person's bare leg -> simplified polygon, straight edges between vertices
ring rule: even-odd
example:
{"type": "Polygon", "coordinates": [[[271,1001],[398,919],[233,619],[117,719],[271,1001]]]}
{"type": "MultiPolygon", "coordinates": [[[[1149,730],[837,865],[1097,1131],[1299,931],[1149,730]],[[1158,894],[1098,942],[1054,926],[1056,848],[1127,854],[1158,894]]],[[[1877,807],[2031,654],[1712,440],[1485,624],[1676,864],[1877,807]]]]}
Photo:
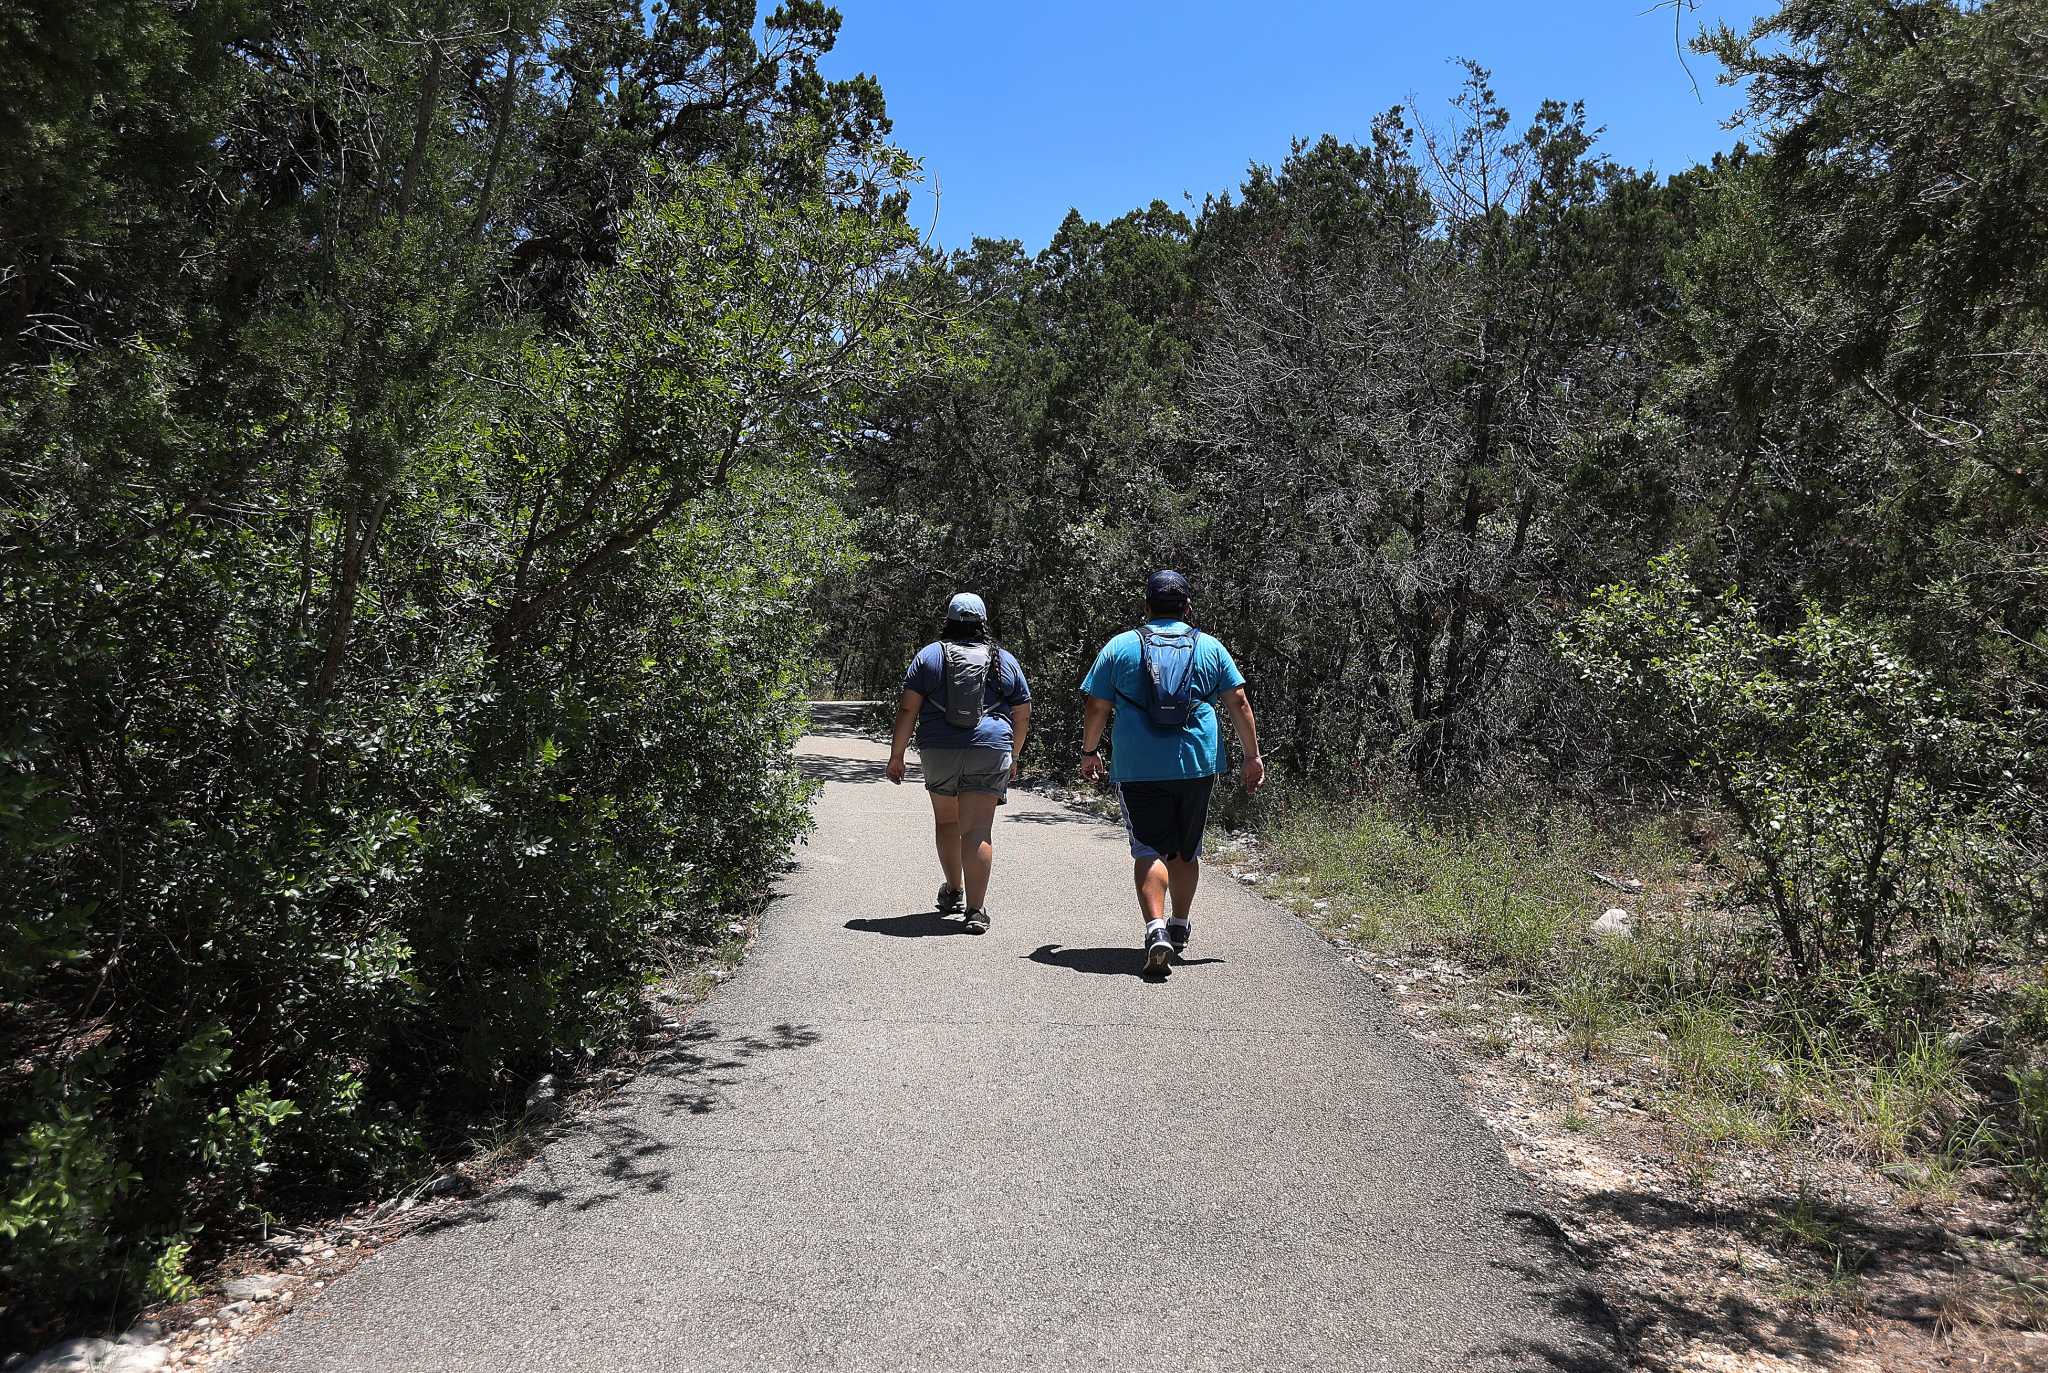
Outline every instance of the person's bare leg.
{"type": "Polygon", "coordinates": [[[946,885],[957,891],[963,887],[961,858],[959,798],[929,793],[934,815],[935,842],[946,885]]]}
{"type": "Polygon", "coordinates": [[[983,909],[992,868],[992,829],[998,798],[992,793],[963,791],[958,800],[958,862],[964,876],[965,904],[970,911],[983,909]]]}
{"type": "Polygon", "coordinates": [[[1149,927],[1150,923],[1162,919],[1169,885],[1168,866],[1157,858],[1136,858],[1134,862],[1134,882],[1142,923],[1149,927]]]}
{"type": "Polygon", "coordinates": [[[1170,859],[1165,862],[1171,892],[1172,920],[1184,922],[1189,920],[1200,877],[1199,859],[1170,859]]]}

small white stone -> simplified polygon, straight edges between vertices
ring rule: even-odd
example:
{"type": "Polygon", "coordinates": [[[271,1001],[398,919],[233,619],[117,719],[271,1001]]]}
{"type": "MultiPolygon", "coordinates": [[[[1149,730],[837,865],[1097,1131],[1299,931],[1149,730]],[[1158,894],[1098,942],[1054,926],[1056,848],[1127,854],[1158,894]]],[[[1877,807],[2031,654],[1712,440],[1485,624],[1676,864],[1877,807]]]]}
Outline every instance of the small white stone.
{"type": "Polygon", "coordinates": [[[287,1286],[287,1281],[279,1274],[255,1274],[228,1279],[223,1285],[223,1294],[231,1301],[258,1301],[271,1299],[287,1286]]]}
{"type": "Polygon", "coordinates": [[[1634,934],[1635,918],[1630,912],[1622,908],[1614,907],[1607,910],[1593,923],[1592,928],[1595,933],[1618,936],[1626,939],[1634,934]]]}
{"type": "Polygon", "coordinates": [[[115,1346],[101,1338],[81,1338],[66,1341],[50,1348],[21,1366],[15,1373],[93,1373],[115,1346]]]}
{"type": "Polygon", "coordinates": [[[167,1346],[159,1343],[121,1344],[100,1366],[96,1373],[154,1373],[169,1361],[171,1352],[167,1346]]]}

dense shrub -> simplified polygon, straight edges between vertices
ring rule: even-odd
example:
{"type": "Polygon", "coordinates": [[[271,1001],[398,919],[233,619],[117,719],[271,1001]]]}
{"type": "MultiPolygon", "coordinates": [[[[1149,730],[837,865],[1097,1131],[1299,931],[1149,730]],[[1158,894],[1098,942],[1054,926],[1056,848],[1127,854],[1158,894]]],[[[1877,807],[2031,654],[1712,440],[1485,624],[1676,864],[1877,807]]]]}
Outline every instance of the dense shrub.
{"type": "Polygon", "coordinates": [[[186,1292],[186,1266],[242,1223],[295,1205],[326,1205],[408,1170],[474,1115],[515,1109],[529,1080],[621,1040],[648,969],[752,899],[806,816],[790,753],[818,652],[811,591],[847,551],[821,472],[876,397],[932,365],[947,322],[914,304],[916,252],[872,82],[825,83],[815,69],[838,20],[821,7],[643,16],[638,6],[434,6],[309,7],[135,4],[65,20],[64,44],[0,52],[0,95],[77,158],[22,157],[12,117],[0,137],[0,711],[0,1296],[9,1342],[63,1317],[186,1292]],[[137,49],[123,23],[141,17],[156,39],[137,49]],[[719,118],[687,115],[715,83],[719,118]]]}
{"type": "Polygon", "coordinates": [[[1736,821],[1740,849],[1751,861],[1737,896],[1772,913],[1792,968],[1808,981],[1829,972],[1878,973],[1902,956],[1940,968],[1947,960],[1969,965],[1978,945],[2012,927],[2037,899],[2036,876],[2012,861],[2002,810],[2019,747],[2000,721],[1957,717],[1932,674],[1911,662],[1884,628],[1810,607],[1794,625],[1774,632],[1763,623],[1755,604],[1737,595],[1706,597],[1693,586],[1678,559],[1662,559],[1643,584],[1605,587],[1571,627],[1567,653],[1639,734],[1661,739],[1702,775],[1736,821]]]}

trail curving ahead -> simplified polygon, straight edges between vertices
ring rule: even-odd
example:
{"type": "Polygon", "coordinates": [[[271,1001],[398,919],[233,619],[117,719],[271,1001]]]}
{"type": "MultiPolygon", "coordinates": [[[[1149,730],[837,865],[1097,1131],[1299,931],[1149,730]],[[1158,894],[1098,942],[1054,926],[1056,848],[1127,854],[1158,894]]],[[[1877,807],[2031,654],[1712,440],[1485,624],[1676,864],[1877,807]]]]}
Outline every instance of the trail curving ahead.
{"type": "Polygon", "coordinates": [[[559,1137],[513,1184],[466,1209],[454,1225],[395,1244],[253,1343],[234,1366],[245,1370],[1180,1369],[1602,1369],[1619,1367],[1576,1272],[1447,1071],[1405,1035],[1374,986],[1295,919],[1223,879],[1205,884],[1188,963],[1161,984],[1140,979],[1121,831],[1021,792],[998,814],[992,932],[977,939],[929,912],[936,882],[922,789],[883,780],[884,746],[824,731],[800,745],[805,767],[824,781],[817,824],[741,973],[712,996],[681,1047],[559,1137]]]}

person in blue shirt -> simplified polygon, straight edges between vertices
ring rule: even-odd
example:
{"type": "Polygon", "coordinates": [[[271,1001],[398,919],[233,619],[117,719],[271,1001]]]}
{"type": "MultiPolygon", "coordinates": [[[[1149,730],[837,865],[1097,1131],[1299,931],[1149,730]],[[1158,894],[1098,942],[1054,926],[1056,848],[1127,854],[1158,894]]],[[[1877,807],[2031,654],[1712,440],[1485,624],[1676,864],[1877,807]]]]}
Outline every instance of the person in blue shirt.
{"type": "Polygon", "coordinates": [[[936,844],[943,876],[935,901],[941,914],[964,909],[967,931],[980,935],[990,928],[986,897],[992,866],[992,832],[995,810],[1003,801],[1029,734],[1032,696],[1020,663],[990,637],[986,604],[973,593],[959,593],[949,603],[940,639],[919,649],[905,674],[886,773],[891,783],[901,784],[906,771],[905,755],[914,725],[926,790],[933,808],[936,844]],[[980,687],[980,704],[971,724],[955,725],[947,717],[952,692],[980,687]],[[980,668],[967,680],[947,669],[950,663],[980,668]]]}
{"type": "MultiPolygon", "coordinates": [[[[1141,944],[1145,974],[1165,975],[1171,954],[1183,951],[1192,939],[1192,907],[1199,880],[1199,856],[1214,779],[1227,768],[1215,707],[1219,699],[1230,712],[1241,747],[1243,785],[1253,793],[1264,783],[1265,770],[1244,678],[1223,643],[1205,634],[1196,636],[1190,669],[1192,706],[1183,725],[1158,726],[1144,705],[1147,689],[1140,632],[1128,631],[1108,641],[1081,685],[1085,696],[1081,771],[1085,779],[1098,783],[1106,773],[1118,794],[1133,860],[1137,903],[1146,930],[1141,944]],[[1114,717],[1108,768],[1100,755],[1104,731],[1114,717]]],[[[1163,569],[1149,577],[1146,589],[1147,627],[1176,636],[1191,633],[1192,597],[1185,577],[1163,569]]]]}

